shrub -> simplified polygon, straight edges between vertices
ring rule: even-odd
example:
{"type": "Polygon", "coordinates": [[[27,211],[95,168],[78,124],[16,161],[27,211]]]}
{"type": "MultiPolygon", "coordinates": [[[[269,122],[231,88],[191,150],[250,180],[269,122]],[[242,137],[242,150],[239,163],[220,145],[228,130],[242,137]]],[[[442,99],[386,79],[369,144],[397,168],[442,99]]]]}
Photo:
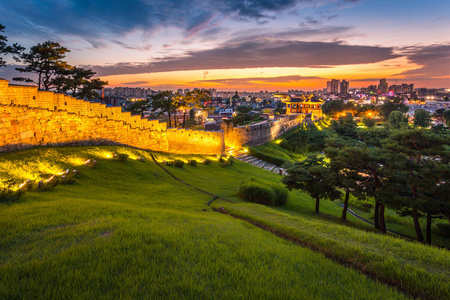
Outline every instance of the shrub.
{"type": "Polygon", "coordinates": [[[167,166],[173,166],[174,162],[172,161],[164,161],[164,164],[167,166]]]}
{"type": "Polygon", "coordinates": [[[115,160],[122,162],[126,161],[128,159],[129,155],[124,153],[114,153],[113,158],[115,160]]]}
{"type": "Polygon", "coordinates": [[[436,224],[438,229],[438,233],[442,236],[447,237],[445,238],[450,238],[450,224],[448,223],[440,223],[436,224]]]}
{"type": "Polygon", "coordinates": [[[288,190],[281,184],[277,183],[273,183],[263,182],[255,178],[251,178],[251,179],[240,184],[238,190],[238,196],[247,201],[257,203],[274,206],[281,206],[286,204],[288,199],[288,190]]]}
{"type": "Polygon", "coordinates": [[[273,201],[276,197],[274,190],[270,187],[259,182],[255,181],[247,181],[240,184],[238,188],[238,196],[246,201],[273,206],[275,202],[273,201]]]}
{"type": "Polygon", "coordinates": [[[270,186],[273,190],[275,194],[274,205],[277,206],[282,206],[286,204],[288,199],[288,191],[286,187],[285,187],[281,184],[271,184],[270,186]]]}
{"type": "Polygon", "coordinates": [[[228,160],[230,163],[230,165],[232,165],[234,161],[234,157],[230,156],[228,159],[228,160]]]}
{"type": "Polygon", "coordinates": [[[294,149],[290,144],[288,141],[284,140],[281,140],[283,141],[279,144],[282,148],[292,152],[294,151],[294,149]]]}
{"type": "Polygon", "coordinates": [[[225,160],[220,163],[221,167],[227,167],[233,164],[229,161],[227,160],[225,160]]]}
{"type": "Polygon", "coordinates": [[[190,160],[189,159],[188,164],[192,166],[196,166],[197,165],[197,161],[195,160],[190,160]]]}
{"type": "Polygon", "coordinates": [[[221,163],[225,162],[226,161],[226,157],[224,156],[220,156],[219,161],[221,163]]]}
{"type": "Polygon", "coordinates": [[[184,162],[181,160],[177,159],[175,160],[173,165],[176,167],[181,168],[184,166],[184,162]]]}
{"type": "Polygon", "coordinates": [[[42,183],[44,184],[39,188],[39,183],[38,186],[38,190],[43,191],[49,191],[55,188],[60,183],[60,179],[55,176],[56,177],[52,177],[54,178],[48,181],[42,183]]]}
{"type": "Polygon", "coordinates": [[[63,175],[61,178],[60,183],[63,184],[74,184],[76,180],[75,179],[75,175],[71,174],[66,174],[68,175],[63,175]]]}
{"type": "Polygon", "coordinates": [[[211,160],[207,159],[206,159],[202,162],[206,165],[210,165],[211,164],[211,160]]]}
{"type": "Polygon", "coordinates": [[[13,202],[18,201],[25,192],[21,189],[22,190],[14,190],[6,188],[1,188],[0,191],[0,203],[11,202],[13,202]]]}

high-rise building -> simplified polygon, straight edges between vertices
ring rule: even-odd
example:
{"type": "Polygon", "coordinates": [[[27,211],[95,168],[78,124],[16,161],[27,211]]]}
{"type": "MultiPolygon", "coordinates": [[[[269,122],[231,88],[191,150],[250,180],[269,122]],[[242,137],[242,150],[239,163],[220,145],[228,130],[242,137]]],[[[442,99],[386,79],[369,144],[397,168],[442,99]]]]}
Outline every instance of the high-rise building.
{"type": "Polygon", "coordinates": [[[378,86],[378,91],[383,94],[389,93],[388,92],[388,87],[389,87],[387,82],[386,79],[380,79],[380,84],[378,86]]]}
{"type": "Polygon", "coordinates": [[[340,91],[339,91],[341,95],[347,95],[349,92],[349,82],[344,79],[340,83],[340,91]]]}
{"type": "Polygon", "coordinates": [[[402,84],[402,87],[403,93],[407,93],[408,94],[413,92],[414,90],[414,84],[402,84]]]}
{"type": "Polygon", "coordinates": [[[339,94],[339,80],[333,79],[332,80],[327,82],[327,93],[330,94],[335,94],[333,95],[339,94]]]}

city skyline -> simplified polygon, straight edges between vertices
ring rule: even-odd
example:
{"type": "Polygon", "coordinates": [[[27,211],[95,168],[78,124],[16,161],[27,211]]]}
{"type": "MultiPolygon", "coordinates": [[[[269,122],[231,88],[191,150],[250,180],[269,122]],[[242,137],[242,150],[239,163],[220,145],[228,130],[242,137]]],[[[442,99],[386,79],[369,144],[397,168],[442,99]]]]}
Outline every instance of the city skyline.
{"type": "MultiPolygon", "coordinates": [[[[0,10],[9,42],[17,42],[27,47],[49,40],[55,40],[72,51],[67,55],[67,63],[92,68],[110,87],[119,86],[150,87],[154,89],[203,88],[215,88],[219,90],[245,90],[249,91],[298,89],[313,90],[326,88],[329,79],[348,80],[351,88],[377,84],[380,78],[386,78],[389,84],[414,83],[415,87],[450,88],[450,32],[449,21],[450,3],[439,0],[430,2],[416,1],[302,0],[254,1],[129,1],[125,2],[93,1],[56,1],[52,0],[32,1],[21,0],[2,4],[0,10]]],[[[13,78],[14,62],[9,58],[9,68],[0,68],[0,77],[7,79],[13,78]]]]}

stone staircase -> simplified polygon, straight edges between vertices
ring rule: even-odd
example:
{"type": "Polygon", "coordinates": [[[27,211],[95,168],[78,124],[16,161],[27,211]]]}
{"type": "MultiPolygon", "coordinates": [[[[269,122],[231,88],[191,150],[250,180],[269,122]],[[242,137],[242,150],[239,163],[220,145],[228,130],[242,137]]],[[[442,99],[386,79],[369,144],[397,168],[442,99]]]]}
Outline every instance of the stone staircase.
{"type": "Polygon", "coordinates": [[[247,153],[247,151],[242,149],[240,151],[230,147],[226,149],[226,155],[230,155],[239,160],[253,165],[257,167],[265,169],[265,170],[273,172],[280,175],[283,175],[285,171],[283,168],[277,166],[264,161],[257,158],[247,153]]]}

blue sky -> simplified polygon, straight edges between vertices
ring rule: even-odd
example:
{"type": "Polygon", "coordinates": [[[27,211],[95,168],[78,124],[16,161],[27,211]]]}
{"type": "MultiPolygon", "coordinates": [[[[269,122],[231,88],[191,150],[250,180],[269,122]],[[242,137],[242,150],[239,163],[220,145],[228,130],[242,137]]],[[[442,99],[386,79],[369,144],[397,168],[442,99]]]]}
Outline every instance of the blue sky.
{"type": "MultiPolygon", "coordinates": [[[[222,90],[233,89],[247,90],[300,88],[313,89],[324,87],[330,78],[349,79],[353,87],[371,84],[384,77],[391,82],[412,82],[418,86],[450,88],[450,1],[436,0],[429,1],[341,0],[221,0],[206,1],[194,0],[131,0],[127,1],[109,0],[24,0],[4,1],[0,7],[0,23],[6,26],[6,34],[10,42],[17,42],[27,47],[49,40],[57,41],[72,51],[66,57],[70,64],[90,67],[113,86],[130,85],[158,88],[196,87],[215,87],[222,90]]],[[[14,75],[14,67],[0,69],[0,77],[8,79],[14,75]]]]}

